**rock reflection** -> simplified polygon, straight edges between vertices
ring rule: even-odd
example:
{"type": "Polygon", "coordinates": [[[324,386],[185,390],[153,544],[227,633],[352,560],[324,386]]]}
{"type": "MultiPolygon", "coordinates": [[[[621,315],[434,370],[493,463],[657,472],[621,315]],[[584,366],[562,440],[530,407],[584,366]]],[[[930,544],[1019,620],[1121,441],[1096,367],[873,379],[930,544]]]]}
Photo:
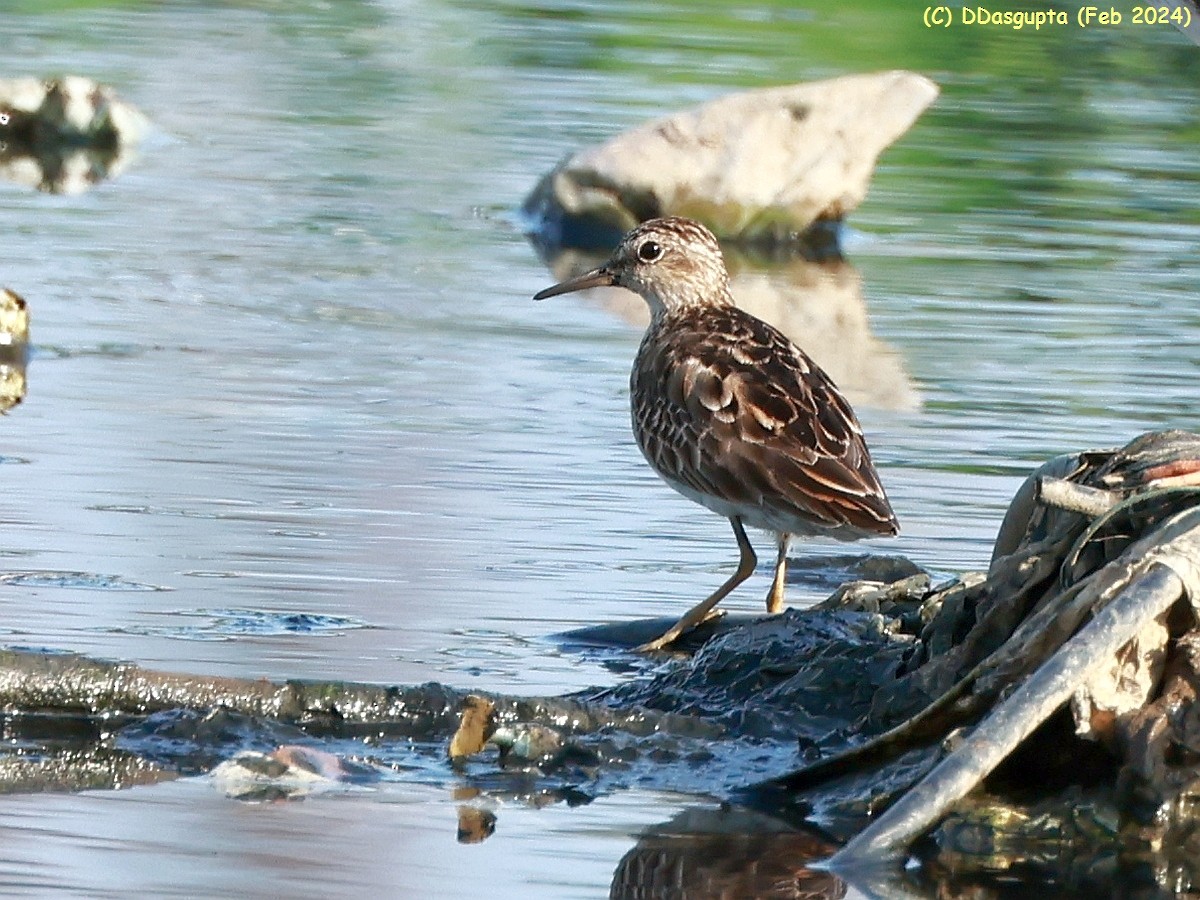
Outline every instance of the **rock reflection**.
{"type": "MultiPolygon", "coordinates": [[[[731,289],[737,305],[779,328],[824,368],[854,406],[867,405],[882,409],[911,410],[920,408],[921,398],[905,369],[902,356],[871,333],[861,276],[853,265],[841,258],[816,261],[793,257],[771,262],[750,258],[727,246],[724,251],[731,278],[731,289]]],[[[597,288],[591,292],[609,310],[631,323],[644,328],[649,316],[643,299],[621,288],[597,288]]],[[[606,255],[571,249],[555,249],[542,254],[556,281],[582,273],[604,261],[606,255]]]]}
{"type": "Polygon", "coordinates": [[[847,894],[846,884],[828,871],[812,870],[808,865],[828,857],[837,847],[813,834],[794,829],[770,817],[739,808],[723,807],[716,809],[689,809],[665,824],[648,830],[619,862],[610,887],[611,900],[631,900],[648,897],[697,899],[746,897],[769,898],[842,898],[847,894]]]}
{"type": "Polygon", "coordinates": [[[138,110],[117,98],[112,89],[82,77],[70,76],[44,81],[33,78],[0,80],[0,178],[49,193],[78,194],[122,171],[132,159],[133,148],[148,128],[148,122],[138,110]]]}

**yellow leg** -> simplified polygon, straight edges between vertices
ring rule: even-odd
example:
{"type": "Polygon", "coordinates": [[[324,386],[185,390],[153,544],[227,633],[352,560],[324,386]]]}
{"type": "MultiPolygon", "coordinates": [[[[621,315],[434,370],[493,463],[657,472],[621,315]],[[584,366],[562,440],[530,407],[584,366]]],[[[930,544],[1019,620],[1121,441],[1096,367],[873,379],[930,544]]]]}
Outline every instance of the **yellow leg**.
{"type": "Polygon", "coordinates": [[[752,574],[757,563],[757,558],[753,549],[749,542],[740,518],[734,516],[730,521],[737,539],[740,555],[738,567],[731,577],[706,599],[687,612],[679,621],[660,637],[635,648],[642,653],[660,649],[676,640],[679,636],[695,627],[710,617],[713,609],[720,601],[752,574]]]}
{"type": "Polygon", "coordinates": [[[787,555],[792,535],[780,532],[778,536],[778,552],[773,582],[766,599],[767,610],[769,614],[776,614],[782,611],[784,607],[785,584],[787,563],[787,555]]]}

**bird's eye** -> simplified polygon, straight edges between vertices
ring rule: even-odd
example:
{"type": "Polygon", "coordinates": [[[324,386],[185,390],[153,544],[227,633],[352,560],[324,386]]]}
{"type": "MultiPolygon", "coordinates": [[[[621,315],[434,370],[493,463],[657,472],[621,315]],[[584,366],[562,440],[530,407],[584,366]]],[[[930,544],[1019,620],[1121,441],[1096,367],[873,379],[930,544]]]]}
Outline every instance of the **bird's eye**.
{"type": "Polygon", "coordinates": [[[663,255],[663,250],[660,244],[652,240],[649,240],[640,245],[637,252],[638,257],[641,261],[649,263],[657,261],[663,255]]]}

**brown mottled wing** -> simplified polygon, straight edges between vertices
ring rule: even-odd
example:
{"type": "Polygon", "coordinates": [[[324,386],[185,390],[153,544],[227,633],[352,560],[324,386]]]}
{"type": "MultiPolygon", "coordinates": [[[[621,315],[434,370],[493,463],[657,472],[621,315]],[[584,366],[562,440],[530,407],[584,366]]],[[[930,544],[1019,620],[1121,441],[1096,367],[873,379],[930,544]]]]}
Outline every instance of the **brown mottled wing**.
{"type": "Polygon", "coordinates": [[[732,306],[677,313],[652,326],[641,346],[631,378],[634,432],[645,457],[668,482],[749,510],[759,510],[766,520],[797,520],[817,530],[846,528],[867,533],[894,534],[899,528],[869,455],[862,433],[851,407],[823,371],[774,327],[732,306]]]}

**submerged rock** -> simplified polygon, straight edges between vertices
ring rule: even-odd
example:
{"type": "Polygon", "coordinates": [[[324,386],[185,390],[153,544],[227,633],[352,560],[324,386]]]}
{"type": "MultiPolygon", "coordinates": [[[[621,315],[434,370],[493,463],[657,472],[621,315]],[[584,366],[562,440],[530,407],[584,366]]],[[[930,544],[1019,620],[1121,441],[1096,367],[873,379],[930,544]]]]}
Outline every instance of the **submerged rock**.
{"type": "Polygon", "coordinates": [[[719,238],[748,243],[791,244],[804,236],[810,244],[829,246],[831,236],[821,226],[842,221],[865,197],[878,155],[908,128],[937,95],[938,87],[925,77],[901,70],[749,91],[725,96],[696,108],[650,122],[569,157],[539,182],[522,206],[534,229],[550,245],[609,246],[637,223],[656,216],[679,215],[703,221],[719,238]]]}
{"type": "Polygon", "coordinates": [[[215,786],[231,798],[257,802],[299,798],[315,793],[378,781],[379,773],[372,768],[315,748],[296,745],[284,745],[268,753],[251,750],[241,751],[217,766],[209,775],[215,786]]]}

